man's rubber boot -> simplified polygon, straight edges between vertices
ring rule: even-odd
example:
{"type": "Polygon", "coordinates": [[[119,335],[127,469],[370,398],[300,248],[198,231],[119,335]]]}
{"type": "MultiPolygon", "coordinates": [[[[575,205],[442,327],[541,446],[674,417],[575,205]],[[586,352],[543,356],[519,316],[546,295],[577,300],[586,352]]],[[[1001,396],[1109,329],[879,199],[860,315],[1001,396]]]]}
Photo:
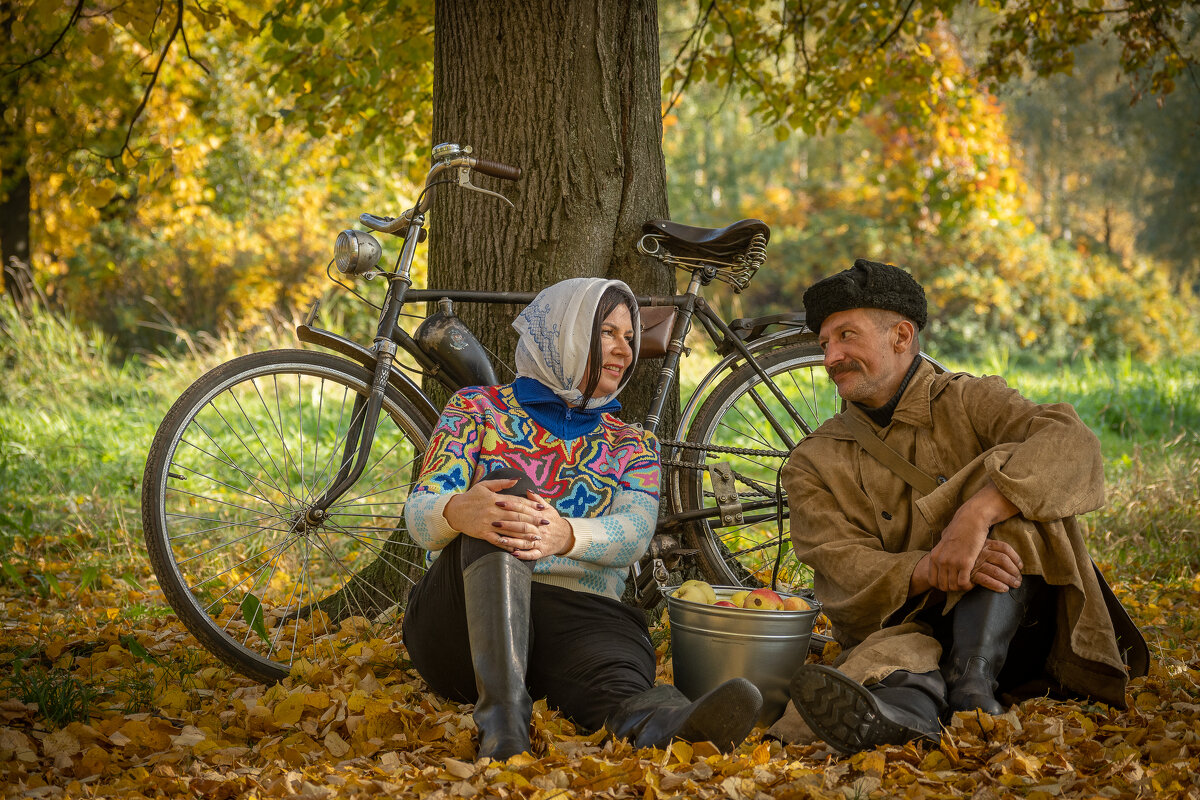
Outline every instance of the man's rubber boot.
{"type": "Polygon", "coordinates": [[[659,685],[625,700],[610,715],[605,725],[613,736],[630,739],[636,747],[666,747],[674,738],[691,742],[710,741],[723,752],[730,752],[740,744],[752,730],[761,712],[763,700],[757,686],[743,678],[734,678],[721,684],[695,701],[691,701],[673,685],[659,685]]]}
{"type": "Polygon", "coordinates": [[[533,703],[525,683],[529,658],[531,573],[527,566],[507,552],[500,551],[479,557],[462,571],[469,642],[478,695],[473,716],[479,733],[478,756],[502,760],[531,749],[529,730],[533,703]]]}
{"type": "Polygon", "coordinates": [[[945,686],[938,671],[920,674],[897,671],[868,689],[837,670],[823,665],[805,665],[800,667],[791,680],[790,693],[797,710],[816,734],[842,754],[851,754],[886,744],[902,744],[917,738],[939,741],[940,736],[939,714],[943,704],[940,697],[945,686]]]}
{"type": "Polygon", "coordinates": [[[995,697],[999,675],[1007,657],[1010,644],[1024,618],[1034,597],[1046,583],[1039,575],[1024,575],[1021,586],[1005,592],[997,592],[978,586],[964,594],[953,609],[952,640],[948,656],[944,659],[942,670],[949,688],[949,704],[952,712],[981,710],[992,715],[1002,714],[1005,710],[995,697]]]}

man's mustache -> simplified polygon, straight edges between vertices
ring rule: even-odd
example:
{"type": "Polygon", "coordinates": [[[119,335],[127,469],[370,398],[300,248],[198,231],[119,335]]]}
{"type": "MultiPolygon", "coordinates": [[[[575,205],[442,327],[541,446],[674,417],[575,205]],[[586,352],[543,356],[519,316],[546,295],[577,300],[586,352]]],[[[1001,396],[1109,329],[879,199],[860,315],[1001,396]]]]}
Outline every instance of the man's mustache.
{"type": "Polygon", "coordinates": [[[855,362],[843,362],[843,363],[830,367],[826,367],[827,374],[831,379],[844,372],[861,371],[860,366],[855,362]]]}

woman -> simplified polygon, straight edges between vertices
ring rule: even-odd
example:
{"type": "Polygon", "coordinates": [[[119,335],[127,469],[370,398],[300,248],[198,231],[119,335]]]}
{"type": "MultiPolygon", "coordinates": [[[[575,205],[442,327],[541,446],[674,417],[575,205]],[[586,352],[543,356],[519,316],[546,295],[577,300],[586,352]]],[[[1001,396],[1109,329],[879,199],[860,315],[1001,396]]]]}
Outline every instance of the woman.
{"type": "Polygon", "coordinates": [[[440,554],[411,593],[404,621],[404,640],[416,668],[434,691],[459,702],[474,702],[480,757],[505,758],[530,749],[529,726],[533,696],[541,696],[581,726],[631,738],[637,746],[663,746],[675,737],[712,741],[726,750],[738,745],[751,730],[761,708],[761,695],[750,682],[735,678],[692,703],[672,686],[654,686],[655,659],[643,613],[619,602],[629,565],[646,550],[657,519],[660,464],[655,437],[616,418],[616,396],[627,382],[636,360],[640,337],[636,300],[620,281],[584,278],[563,281],[542,291],[513,324],[520,335],[516,353],[517,379],[510,385],[462,389],[451,398],[432,437],[419,478],[404,512],[410,533],[419,545],[440,554]]]}

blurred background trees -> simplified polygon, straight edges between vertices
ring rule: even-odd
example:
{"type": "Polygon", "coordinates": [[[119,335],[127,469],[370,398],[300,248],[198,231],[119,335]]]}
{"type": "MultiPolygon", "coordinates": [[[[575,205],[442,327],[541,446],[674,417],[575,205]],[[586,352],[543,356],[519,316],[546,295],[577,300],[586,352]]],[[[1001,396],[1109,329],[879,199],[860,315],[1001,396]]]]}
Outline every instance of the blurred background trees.
{"type": "MultiPolygon", "coordinates": [[[[799,307],[803,286],[861,256],[905,265],[928,286],[936,310],[929,343],[940,356],[1009,350],[1068,360],[1129,353],[1145,360],[1198,345],[1195,297],[1200,271],[1200,73],[1196,72],[1198,11],[1183,1],[1074,3],[909,1],[896,4],[663,0],[659,4],[667,185],[672,219],[703,226],[758,216],[773,228],[767,264],[744,295],[714,297],[747,315],[799,307]]],[[[362,210],[394,211],[411,198],[412,180],[427,164],[435,68],[433,53],[433,8],[416,0],[265,3],[261,0],[95,3],[0,0],[0,244],[5,262],[22,261],[51,302],[101,326],[125,349],[171,347],[171,329],[196,330],[253,325],[269,309],[291,316],[324,290],[333,236],[362,210]]],[[[5,291],[18,297],[21,285],[6,271],[5,291]]]]}

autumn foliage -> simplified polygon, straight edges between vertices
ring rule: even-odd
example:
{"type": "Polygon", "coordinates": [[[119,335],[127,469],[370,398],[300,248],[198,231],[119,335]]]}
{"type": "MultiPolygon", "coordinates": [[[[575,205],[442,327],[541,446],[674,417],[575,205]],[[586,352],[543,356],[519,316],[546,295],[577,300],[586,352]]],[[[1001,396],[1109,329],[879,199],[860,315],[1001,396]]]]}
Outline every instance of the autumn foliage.
{"type": "MultiPolygon", "coordinates": [[[[1200,753],[1200,655],[1194,638],[1200,622],[1194,607],[1200,576],[1157,584],[1120,580],[1115,587],[1151,639],[1154,661],[1150,676],[1131,683],[1127,711],[1096,704],[1033,699],[998,717],[960,713],[947,727],[939,744],[886,747],[842,759],[821,743],[785,746],[763,738],[760,728],[734,753],[722,756],[708,743],[676,743],[666,750],[633,750],[629,743],[583,732],[539,701],[533,714],[534,752],[502,763],[474,762],[475,731],[468,707],[433,695],[409,665],[395,628],[381,638],[351,645],[337,661],[297,661],[289,678],[274,687],[250,683],[201,652],[173,617],[161,614],[163,600],[141,568],[127,579],[85,578],[79,563],[54,558],[55,544],[37,539],[21,543],[29,568],[10,571],[0,589],[5,624],[0,711],[0,781],[5,797],[331,797],[384,792],[394,797],[679,797],[802,798],[883,797],[1195,797],[1194,773],[1200,753]],[[46,573],[55,575],[55,585],[30,602],[31,584],[46,573]]],[[[658,630],[660,679],[670,679],[669,636],[658,630]]]]}

